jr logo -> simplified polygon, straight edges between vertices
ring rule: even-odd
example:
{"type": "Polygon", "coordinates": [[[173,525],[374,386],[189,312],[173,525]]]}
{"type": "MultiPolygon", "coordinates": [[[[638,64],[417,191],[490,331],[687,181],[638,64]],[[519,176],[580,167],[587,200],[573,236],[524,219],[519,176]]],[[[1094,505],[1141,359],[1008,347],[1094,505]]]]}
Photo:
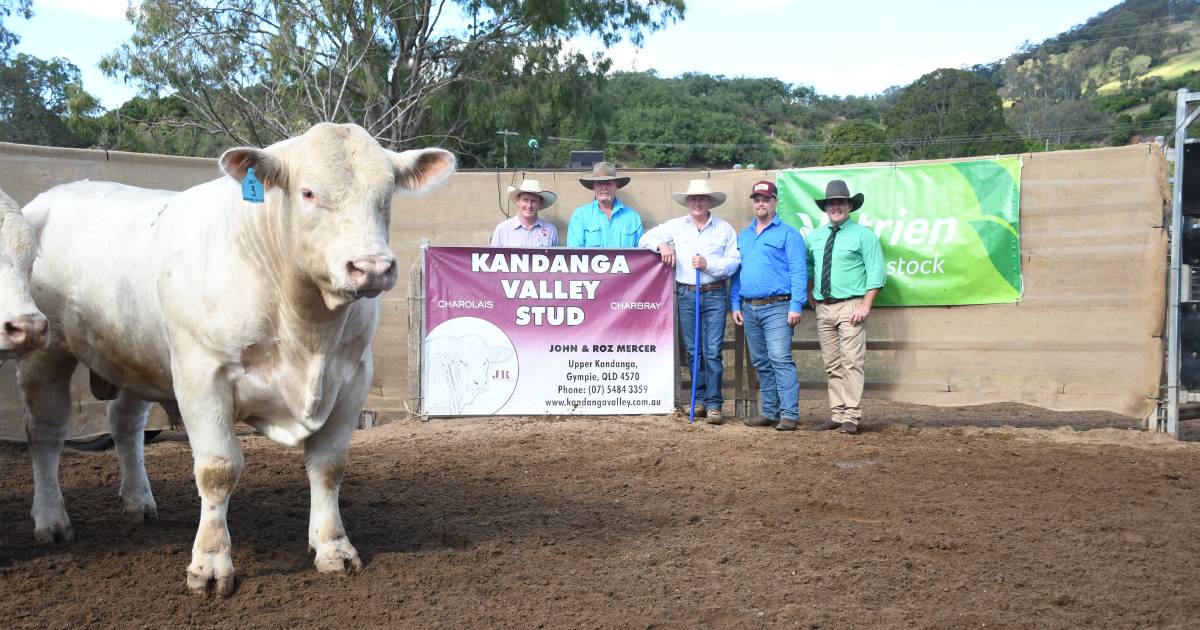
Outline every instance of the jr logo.
{"type": "Polygon", "coordinates": [[[505,369],[497,369],[492,376],[493,380],[510,380],[511,378],[509,370],[505,369]]]}

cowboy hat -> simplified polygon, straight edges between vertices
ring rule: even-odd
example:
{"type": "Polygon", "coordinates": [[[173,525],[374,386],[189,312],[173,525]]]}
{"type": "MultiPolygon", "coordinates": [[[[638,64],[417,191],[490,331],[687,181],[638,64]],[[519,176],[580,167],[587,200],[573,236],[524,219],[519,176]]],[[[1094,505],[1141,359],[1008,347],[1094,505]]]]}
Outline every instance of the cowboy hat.
{"type": "Polygon", "coordinates": [[[630,178],[626,176],[617,176],[615,164],[607,162],[596,162],[593,167],[592,177],[579,177],[580,182],[585,188],[592,189],[592,185],[596,182],[607,181],[615,181],[618,188],[622,188],[629,183],[630,178]]]}
{"type": "Polygon", "coordinates": [[[840,199],[850,200],[851,204],[851,212],[858,210],[863,205],[864,199],[864,195],[860,193],[850,196],[847,184],[842,180],[832,180],[827,185],[824,199],[816,199],[815,202],[823,212],[824,211],[827,200],[840,199]]]}
{"type": "Polygon", "coordinates": [[[688,189],[684,192],[673,192],[672,196],[675,202],[686,207],[688,196],[697,196],[701,195],[710,197],[711,202],[710,209],[722,205],[726,199],[726,193],[718,192],[712,190],[707,179],[694,179],[689,181],[688,189]]]}
{"type": "Polygon", "coordinates": [[[553,205],[556,201],[556,197],[555,193],[543,190],[538,180],[524,179],[519,187],[508,185],[507,192],[510,199],[515,205],[518,195],[523,192],[538,195],[542,200],[541,210],[547,208],[553,205]]]}

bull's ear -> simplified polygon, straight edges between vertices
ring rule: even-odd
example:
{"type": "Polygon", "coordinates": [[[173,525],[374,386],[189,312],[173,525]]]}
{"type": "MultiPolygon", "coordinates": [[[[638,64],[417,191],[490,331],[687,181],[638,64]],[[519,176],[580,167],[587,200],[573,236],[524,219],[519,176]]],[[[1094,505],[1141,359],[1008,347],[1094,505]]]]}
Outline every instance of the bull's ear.
{"type": "Polygon", "coordinates": [[[448,151],[436,148],[426,149],[410,150],[398,153],[388,152],[394,167],[397,187],[404,190],[419,192],[437,184],[453,173],[456,167],[456,157],[448,151]]]}
{"type": "Polygon", "coordinates": [[[506,347],[489,347],[490,352],[488,358],[489,362],[494,363],[500,363],[510,360],[513,356],[512,350],[506,347]]]}
{"type": "Polygon", "coordinates": [[[26,274],[30,273],[37,248],[37,237],[34,229],[24,218],[18,205],[4,192],[0,190],[0,241],[14,258],[14,263],[26,274]]]}
{"type": "Polygon", "coordinates": [[[286,174],[282,161],[263,150],[249,147],[237,147],[226,151],[220,159],[221,168],[227,175],[239,183],[244,179],[249,168],[254,168],[255,176],[267,190],[274,188],[286,188],[286,174]]]}

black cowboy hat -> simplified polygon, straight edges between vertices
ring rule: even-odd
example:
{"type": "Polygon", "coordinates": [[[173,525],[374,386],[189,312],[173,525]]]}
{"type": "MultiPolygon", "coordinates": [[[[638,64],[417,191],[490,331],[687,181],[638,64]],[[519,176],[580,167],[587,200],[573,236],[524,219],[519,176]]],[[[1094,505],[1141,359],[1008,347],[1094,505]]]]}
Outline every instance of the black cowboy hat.
{"type": "Polygon", "coordinates": [[[839,199],[845,199],[851,201],[851,212],[858,210],[864,204],[864,196],[861,192],[851,196],[847,184],[842,180],[832,180],[827,185],[824,199],[816,199],[815,202],[823,212],[825,209],[825,205],[828,200],[839,199]]]}

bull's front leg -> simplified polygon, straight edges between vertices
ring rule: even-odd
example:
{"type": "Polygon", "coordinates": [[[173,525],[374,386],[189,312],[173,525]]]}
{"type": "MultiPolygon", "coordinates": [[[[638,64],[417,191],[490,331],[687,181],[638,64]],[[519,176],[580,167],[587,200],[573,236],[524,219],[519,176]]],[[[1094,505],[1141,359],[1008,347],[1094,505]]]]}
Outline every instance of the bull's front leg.
{"type": "Polygon", "coordinates": [[[185,362],[173,361],[173,372],[176,396],[193,454],[195,479],[201,502],[199,524],[187,573],[187,585],[192,592],[202,596],[230,596],[235,589],[235,574],[231,552],[231,540],[227,524],[227,512],[230,499],[243,468],[244,458],[234,427],[231,391],[215,363],[202,359],[185,362]]]}
{"type": "Polygon", "coordinates": [[[309,547],[315,552],[315,565],[319,572],[357,572],[363,567],[358,553],[347,537],[340,514],[339,499],[340,485],[345,471],[347,450],[351,435],[366,399],[373,372],[369,351],[352,380],[344,385],[325,425],[305,441],[305,464],[310,483],[311,500],[308,536],[309,547]]]}
{"type": "Polygon", "coordinates": [[[26,408],[26,429],[33,466],[34,498],[31,512],[34,522],[34,537],[40,544],[74,540],[74,532],[66,510],[59,483],[58,468],[71,414],[70,380],[77,361],[58,344],[53,343],[46,348],[35,352],[20,361],[18,374],[26,408]]]}

